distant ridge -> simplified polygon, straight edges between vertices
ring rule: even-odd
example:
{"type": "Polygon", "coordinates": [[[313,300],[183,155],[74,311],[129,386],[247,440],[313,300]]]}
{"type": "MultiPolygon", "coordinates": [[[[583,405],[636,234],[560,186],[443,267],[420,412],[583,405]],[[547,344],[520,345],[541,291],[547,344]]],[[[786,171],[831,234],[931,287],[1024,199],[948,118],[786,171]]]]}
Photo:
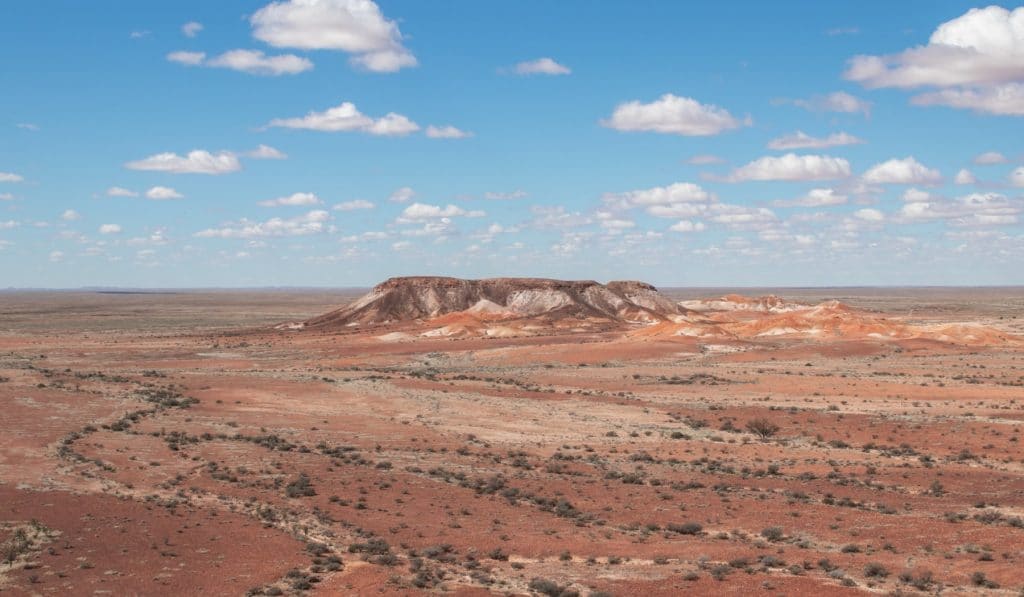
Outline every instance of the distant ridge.
{"type": "Polygon", "coordinates": [[[505,318],[587,319],[593,318],[619,322],[650,322],[668,321],[687,312],[648,283],[634,281],[613,281],[605,285],[592,280],[572,281],[538,278],[495,278],[475,280],[446,277],[413,276],[391,278],[373,288],[369,293],[347,306],[304,322],[306,327],[327,327],[377,324],[429,319],[453,313],[466,312],[482,317],[505,318]]]}

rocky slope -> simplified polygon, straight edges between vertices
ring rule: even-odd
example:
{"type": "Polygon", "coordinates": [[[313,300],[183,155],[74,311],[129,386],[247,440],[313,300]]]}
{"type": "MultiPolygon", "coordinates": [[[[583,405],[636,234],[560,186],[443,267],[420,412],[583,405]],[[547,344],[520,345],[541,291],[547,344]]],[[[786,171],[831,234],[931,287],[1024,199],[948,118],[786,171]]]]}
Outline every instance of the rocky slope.
{"type": "Polygon", "coordinates": [[[366,325],[432,319],[451,314],[460,313],[480,319],[538,318],[549,320],[580,319],[596,319],[617,322],[654,322],[671,320],[684,315],[687,311],[658,292],[656,288],[646,283],[633,281],[617,281],[603,285],[594,281],[569,281],[535,278],[499,278],[472,280],[443,277],[401,277],[389,279],[375,287],[366,295],[347,306],[305,322],[305,327],[328,327],[366,325]]]}

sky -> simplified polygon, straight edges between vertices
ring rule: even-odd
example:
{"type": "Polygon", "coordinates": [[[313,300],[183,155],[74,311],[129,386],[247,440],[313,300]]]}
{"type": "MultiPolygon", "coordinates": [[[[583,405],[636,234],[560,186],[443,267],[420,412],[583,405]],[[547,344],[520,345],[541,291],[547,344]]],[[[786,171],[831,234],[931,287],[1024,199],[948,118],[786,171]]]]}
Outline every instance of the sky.
{"type": "Polygon", "coordinates": [[[1024,285],[1024,7],[941,0],[838,2],[716,2],[323,0],[130,2],[125,0],[37,0],[5,7],[0,28],[0,288],[366,286],[395,275],[534,276],[574,279],[638,279],[669,286],[1024,285]]]}

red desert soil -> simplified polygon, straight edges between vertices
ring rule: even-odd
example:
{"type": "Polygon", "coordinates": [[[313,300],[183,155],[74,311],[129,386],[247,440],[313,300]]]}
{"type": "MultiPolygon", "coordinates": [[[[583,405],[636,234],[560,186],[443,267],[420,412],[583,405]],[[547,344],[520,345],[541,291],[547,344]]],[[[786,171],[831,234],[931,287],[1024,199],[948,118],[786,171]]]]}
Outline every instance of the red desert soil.
{"type": "Polygon", "coordinates": [[[387,282],[353,308],[341,308],[360,293],[238,292],[157,294],[0,293],[0,398],[5,432],[0,440],[0,594],[129,594],[522,595],[802,595],[882,593],[1018,594],[1024,587],[1024,290],[774,290],[739,296],[729,291],[659,291],[646,284],[421,278],[387,282]]]}

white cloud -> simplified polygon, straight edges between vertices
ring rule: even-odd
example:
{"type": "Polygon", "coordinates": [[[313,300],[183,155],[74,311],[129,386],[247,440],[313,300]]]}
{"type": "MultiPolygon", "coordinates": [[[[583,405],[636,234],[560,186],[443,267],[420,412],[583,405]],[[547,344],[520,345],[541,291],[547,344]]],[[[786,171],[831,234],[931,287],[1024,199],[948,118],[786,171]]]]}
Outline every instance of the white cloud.
{"type": "Polygon", "coordinates": [[[360,199],[335,204],[332,209],[338,211],[351,211],[358,210],[373,209],[375,206],[371,201],[360,199]]]}
{"type": "Polygon", "coordinates": [[[1013,186],[1020,187],[1024,187],[1024,167],[1018,167],[1011,172],[1010,177],[1010,181],[1013,186]]]}
{"type": "Polygon", "coordinates": [[[226,52],[205,62],[206,66],[217,68],[225,68],[252,74],[274,76],[289,74],[296,74],[310,70],[314,68],[313,62],[305,58],[290,54],[267,56],[261,51],[256,50],[234,49],[226,52]]]}
{"type": "Polygon", "coordinates": [[[994,87],[971,89],[950,88],[919,94],[911,99],[912,104],[925,106],[938,105],[963,109],[968,109],[981,113],[1018,116],[1024,115],[1024,84],[1015,84],[1011,83],[994,87]]]}
{"type": "Polygon", "coordinates": [[[260,144],[257,148],[246,153],[246,156],[253,159],[280,160],[287,159],[288,155],[271,146],[260,144]]]}
{"type": "Polygon", "coordinates": [[[11,201],[15,198],[13,194],[9,193],[0,193],[0,201],[11,201]]]}
{"type": "Polygon", "coordinates": [[[716,135],[728,130],[751,124],[748,118],[745,122],[739,121],[723,108],[708,104],[702,104],[691,98],[666,94],[653,102],[645,104],[638,101],[631,101],[618,105],[610,118],[601,121],[602,126],[622,131],[645,131],[688,136],[703,136],[716,135]]]}
{"type": "Polygon", "coordinates": [[[794,133],[771,140],[768,144],[769,149],[784,150],[810,148],[818,149],[831,147],[865,143],[864,140],[844,132],[832,133],[825,137],[813,137],[799,130],[794,133]]]}
{"type": "Polygon", "coordinates": [[[614,213],[603,211],[599,211],[595,215],[601,227],[611,231],[627,229],[635,227],[636,223],[632,220],[616,217],[614,213]]]}
{"type": "Polygon", "coordinates": [[[1024,51],[1024,6],[1010,11],[997,5],[984,8],[973,8],[962,15],[940,25],[931,35],[927,45],[914,47],[892,55],[858,55],[850,60],[844,77],[870,88],[894,87],[908,89],[922,87],[935,87],[940,89],[914,97],[913,103],[924,105],[941,105],[997,114],[1024,115],[1024,51]]]}
{"type": "Polygon", "coordinates": [[[14,183],[21,182],[25,179],[23,177],[17,174],[6,172],[0,172],[0,182],[7,182],[14,183]]]}
{"type": "Polygon", "coordinates": [[[426,129],[425,133],[427,137],[434,138],[459,139],[472,137],[473,133],[461,130],[451,125],[439,126],[429,125],[426,129]]]}
{"type": "Polygon", "coordinates": [[[117,234],[122,231],[122,227],[117,224],[102,224],[98,230],[100,234],[117,234]]]}
{"type": "Polygon", "coordinates": [[[176,51],[168,54],[166,57],[168,61],[188,66],[197,66],[202,64],[206,58],[206,54],[203,52],[176,51]]]}
{"type": "Polygon", "coordinates": [[[1008,161],[1004,155],[998,152],[990,151],[978,155],[973,160],[974,163],[978,165],[987,165],[1002,164],[1008,161]]]}
{"type": "Polygon", "coordinates": [[[63,212],[60,218],[65,221],[74,221],[80,219],[81,215],[76,211],[72,209],[68,209],[63,212]]]}
{"type": "Polygon", "coordinates": [[[531,206],[530,211],[534,216],[529,223],[530,226],[537,229],[560,229],[575,228],[592,223],[592,219],[578,212],[569,212],[562,206],[541,206],[531,206]]]}
{"type": "Polygon", "coordinates": [[[300,73],[313,69],[314,65],[311,61],[305,58],[290,54],[267,56],[261,51],[257,50],[235,49],[226,52],[218,56],[207,59],[205,53],[199,52],[185,52],[181,51],[168,54],[167,60],[189,66],[203,66],[213,68],[223,68],[258,75],[275,76],[300,73]]]}
{"type": "Polygon", "coordinates": [[[484,192],[483,198],[489,200],[514,200],[524,198],[528,196],[528,193],[518,189],[510,192],[484,192]]]}
{"type": "Polygon", "coordinates": [[[902,207],[899,214],[901,219],[906,222],[934,220],[945,220],[953,225],[961,227],[984,227],[1016,224],[1020,213],[1024,210],[1024,203],[1019,199],[1011,199],[997,193],[972,193],[951,201],[938,199],[933,200],[908,202],[902,207]]]}
{"type": "Polygon", "coordinates": [[[338,50],[353,54],[350,62],[374,72],[394,72],[417,64],[416,58],[402,44],[402,35],[396,23],[384,17],[376,3],[370,0],[285,0],[271,3],[256,11],[250,18],[254,37],[273,46],[317,50],[338,50]]]}
{"type": "Polygon", "coordinates": [[[184,196],[171,187],[155,186],[145,192],[146,197],[152,200],[167,200],[184,198],[184,196]]]}
{"type": "Polygon", "coordinates": [[[938,170],[929,168],[918,162],[911,156],[903,159],[893,159],[877,164],[868,170],[863,176],[863,181],[869,184],[923,184],[927,185],[940,183],[942,179],[941,174],[938,170]]]}
{"type": "Polygon", "coordinates": [[[120,187],[115,186],[108,189],[107,188],[106,195],[112,197],[137,197],[139,194],[136,192],[120,187]]]}
{"type": "Polygon", "coordinates": [[[876,209],[866,208],[855,211],[854,216],[864,221],[875,222],[882,221],[886,218],[883,213],[876,209]]]}
{"type": "Polygon", "coordinates": [[[0,229],[12,229],[19,226],[20,224],[19,222],[12,220],[5,221],[0,221],[0,229]]]}
{"type": "Polygon", "coordinates": [[[33,123],[17,123],[15,126],[20,129],[35,132],[40,130],[39,126],[33,123]]]}
{"type": "Polygon", "coordinates": [[[722,224],[737,229],[756,229],[774,224],[778,220],[773,212],[766,208],[757,208],[738,205],[720,204],[715,204],[709,207],[712,214],[708,219],[716,223],[722,224]]]}
{"type": "Polygon", "coordinates": [[[291,195],[268,200],[260,201],[258,204],[265,207],[288,206],[309,206],[322,204],[322,202],[314,193],[306,193],[298,192],[291,195]]]}
{"type": "Polygon", "coordinates": [[[656,187],[619,193],[608,193],[602,196],[602,200],[606,205],[623,209],[631,207],[644,207],[658,205],[669,205],[683,203],[704,203],[715,200],[715,196],[698,185],[686,182],[672,184],[664,187],[656,187]]]}
{"type": "Polygon", "coordinates": [[[966,169],[959,170],[954,179],[955,184],[964,185],[973,184],[977,183],[977,179],[974,174],[970,171],[966,169]]]}
{"type": "Polygon", "coordinates": [[[799,155],[791,153],[781,156],[766,156],[753,161],[733,171],[726,180],[730,182],[779,180],[788,181],[841,179],[850,176],[850,165],[846,159],[822,155],[799,155]]]}
{"type": "Polygon", "coordinates": [[[685,162],[692,165],[708,165],[724,163],[726,161],[719,156],[707,154],[700,154],[689,157],[685,162]]]}
{"type": "Polygon", "coordinates": [[[62,261],[65,255],[62,251],[55,250],[50,252],[49,257],[50,262],[58,262],[62,261]]]}
{"type": "Polygon", "coordinates": [[[416,196],[416,192],[409,186],[404,186],[395,190],[389,197],[389,201],[393,202],[402,203],[407,202],[416,196]]]}
{"type": "Polygon", "coordinates": [[[181,29],[182,32],[186,37],[193,38],[204,28],[202,24],[198,22],[193,21],[184,24],[181,29]]]}
{"type": "Polygon", "coordinates": [[[330,215],[324,210],[315,210],[299,216],[287,219],[276,217],[263,222],[257,222],[245,219],[238,222],[230,223],[220,228],[212,228],[197,232],[194,236],[202,238],[246,238],[300,236],[323,233],[329,230],[330,215]]]}
{"type": "Polygon", "coordinates": [[[514,66],[513,71],[519,75],[532,75],[536,74],[553,75],[567,75],[573,72],[569,68],[548,57],[543,57],[535,60],[520,62],[514,66]]]}
{"type": "Polygon", "coordinates": [[[404,209],[399,217],[398,221],[403,223],[434,219],[442,218],[461,217],[481,217],[485,215],[485,212],[477,210],[469,211],[455,205],[449,204],[443,208],[439,206],[419,203],[413,203],[404,209]]]}
{"type": "Polygon", "coordinates": [[[374,135],[393,136],[403,136],[419,130],[419,125],[404,116],[393,112],[377,119],[364,115],[350,102],[344,102],[339,105],[321,112],[310,111],[305,117],[274,119],[267,126],[333,132],[361,132],[374,135]]]}
{"type": "Polygon", "coordinates": [[[218,175],[234,172],[241,169],[241,165],[236,155],[230,152],[223,151],[216,154],[203,150],[193,150],[183,157],[171,152],[160,153],[143,159],[125,164],[126,168],[135,170],[158,171],[179,174],[184,174],[188,173],[218,175]]]}
{"type": "Polygon", "coordinates": [[[703,222],[695,222],[688,220],[681,220],[669,228],[670,231],[687,233],[688,232],[699,232],[705,230],[706,226],[703,222]]]}
{"type": "Polygon", "coordinates": [[[778,200],[773,202],[773,205],[780,207],[819,207],[841,205],[847,203],[847,196],[837,193],[834,189],[828,188],[817,188],[809,190],[806,196],[791,200],[778,200]]]}
{"type": "Polygon", "coordinates": [[[926,191],[923,191],[912,187],[903,192],[902,199],[907,202],[917,202],[926,201],[931,198],[931,194],[926,191]]]}
{"type": "Polygon", "coordinates": [[[840,91],[822,95],[814,96],[808,99],[797,99],[792,101],[793,104],[811,111],[824,112],[853,113],[861,113],[866,116],[870,115],[872,103],[845,92],[840,91]]]}
{"type": "Polygon", "coordinates": [[[402,251],[410,247],[413,244],[409,241],[397,241],[391,245],[392,249],[396,251],[402,251]]]}

